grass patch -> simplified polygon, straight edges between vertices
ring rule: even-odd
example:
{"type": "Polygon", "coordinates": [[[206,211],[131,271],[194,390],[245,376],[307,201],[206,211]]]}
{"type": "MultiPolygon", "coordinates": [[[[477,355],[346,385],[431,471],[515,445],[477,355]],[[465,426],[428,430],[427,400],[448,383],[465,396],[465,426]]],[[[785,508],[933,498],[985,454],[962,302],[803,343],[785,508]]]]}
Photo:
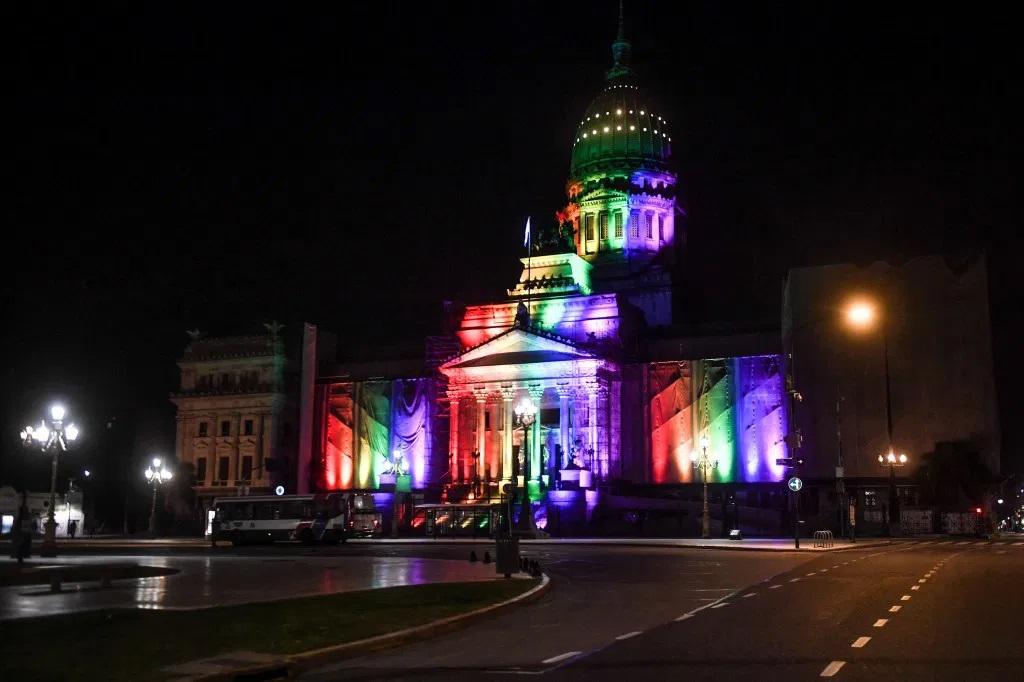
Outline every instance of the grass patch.
{"type": "Polygon", "coordinates": [[[247,650],[276,654],[290,654],[392,632],[508,599],[536,585],[538,581],[515,580],[409,586],[190,611],[116,609],[0,622],[0,657],[8,680],[131,680],[160,678],[160,668],[233,650],[247,650]]]}

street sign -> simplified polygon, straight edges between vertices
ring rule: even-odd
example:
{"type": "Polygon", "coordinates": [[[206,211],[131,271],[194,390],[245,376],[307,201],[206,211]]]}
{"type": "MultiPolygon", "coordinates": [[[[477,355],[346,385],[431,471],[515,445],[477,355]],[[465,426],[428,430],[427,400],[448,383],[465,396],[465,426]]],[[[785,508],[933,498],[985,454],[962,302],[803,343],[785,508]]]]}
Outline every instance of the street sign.
{"type": "Polygon", "coordinates": [[[803,481],[798,477],[791,477],[788,481],[787,485],[791,491],[796,492],[800,491],[803,486],[803,481]]]}

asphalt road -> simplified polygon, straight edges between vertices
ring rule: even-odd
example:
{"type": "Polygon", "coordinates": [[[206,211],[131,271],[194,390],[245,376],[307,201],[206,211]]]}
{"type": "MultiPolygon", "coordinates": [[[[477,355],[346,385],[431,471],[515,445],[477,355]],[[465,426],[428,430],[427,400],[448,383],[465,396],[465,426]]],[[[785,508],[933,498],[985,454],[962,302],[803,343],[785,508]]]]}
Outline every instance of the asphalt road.
{"type": "Polygon", "coordinates": [[[889,547],[814,555],[779,553],[623,548],[550,547],[536,552],[555,584],[543,600],[438,639],[335,664],[306,676],[312,680],[459,679],[483,676],[540,675],[560,680],[678,679],[697,680],[784,680],[832,678],[844,680],[1024,680],[1024,649],[1019,621],[1024,610],[1024,542],[971,541],[910,542],[889,547]]]}
{"type": "MultiPolygon", "coordinates": [[[[683,679],[692,680],[784,680],[833,678],[840,680],[972,680],[1024,680],[1024,540],[1005,541],[963,540],[914,541],[824,554],[621,546],[541,545],[527,547],[523,553],[539,560],[554,586],[542,599],[438,638],[330,665],[304,676],[311,680],[393,680],[498,678],[513,675],[538,675],[557,680],[683,679]]],[[[226,554],[274,557],[367,555],[466,559],[470,545],[428,544],[362,544],[312,549],[293,546],[229,548],[139,548],[138,556],[226,554]]],[[[82,549],[83,556],[114,551],[82,549]]],[[[478,557],[492,545],[476,545],[478,557]]]]}

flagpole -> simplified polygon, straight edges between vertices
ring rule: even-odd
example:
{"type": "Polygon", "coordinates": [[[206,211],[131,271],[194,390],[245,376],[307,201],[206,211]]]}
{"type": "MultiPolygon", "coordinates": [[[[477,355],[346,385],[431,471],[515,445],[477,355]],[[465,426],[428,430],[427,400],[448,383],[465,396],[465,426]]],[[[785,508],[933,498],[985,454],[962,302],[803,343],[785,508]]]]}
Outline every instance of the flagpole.
{"type": "Polygon", "coordinates": [[[532,276],[532,234],[530,217],[528,216],[525,229],[524,245],[527,249],[527,279],[524,285],[526,292],[526,311],[528,316],[533,316],[530,309],[531,297],[531,290],[530,288],[532,276]]]}

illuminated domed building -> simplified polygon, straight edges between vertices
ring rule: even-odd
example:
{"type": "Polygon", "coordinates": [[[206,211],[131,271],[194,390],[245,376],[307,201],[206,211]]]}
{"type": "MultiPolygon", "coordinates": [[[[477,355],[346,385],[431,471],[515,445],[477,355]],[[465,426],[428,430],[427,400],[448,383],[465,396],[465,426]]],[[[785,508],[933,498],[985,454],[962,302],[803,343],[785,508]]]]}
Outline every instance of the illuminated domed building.
{"type": "MultiPolygon", "coordinates": [[[[620,20],[619,33],[612,45],[613,62],[602,89],[581,116],[572,140],[566,205],[556,213],[561,235],[537,245],[522,261],[522,274],[503,301],[458,308],[450,335],[428,339],[427,361],[321,366],[316,384],[309,450],[298,459],[311,465],[298,475],[320,489],[366,489],[409,494],[415,502],[469,505],[499,501],[508,483],[529,492],[538,526],[560,533],[580,531],[603,503],[658,508],[666,505],[623,493],[626,489],[694,482],[690,457],[702,435],[709,437],[720,463],[713,476],[716,481],[778,481],[783,472],[773,461],[784,454],[784,415],[779,357],[769,354],[706,362],[680,352],[678,344],[648,338],[650,330],[669,328],[672,322],[672,269],[678,235],[677,179],[671,163],[672,118],[646,94],[630,65],[630,48],[620,20]],[[517,406],[532,404],[537,414],[527,429],[516,418],[517,406]]],[[[774,351],[777,336],[753,345],[774,351]]],[[[683,508],[673,503],[671,513],[679,518],[683,508]]]]}

